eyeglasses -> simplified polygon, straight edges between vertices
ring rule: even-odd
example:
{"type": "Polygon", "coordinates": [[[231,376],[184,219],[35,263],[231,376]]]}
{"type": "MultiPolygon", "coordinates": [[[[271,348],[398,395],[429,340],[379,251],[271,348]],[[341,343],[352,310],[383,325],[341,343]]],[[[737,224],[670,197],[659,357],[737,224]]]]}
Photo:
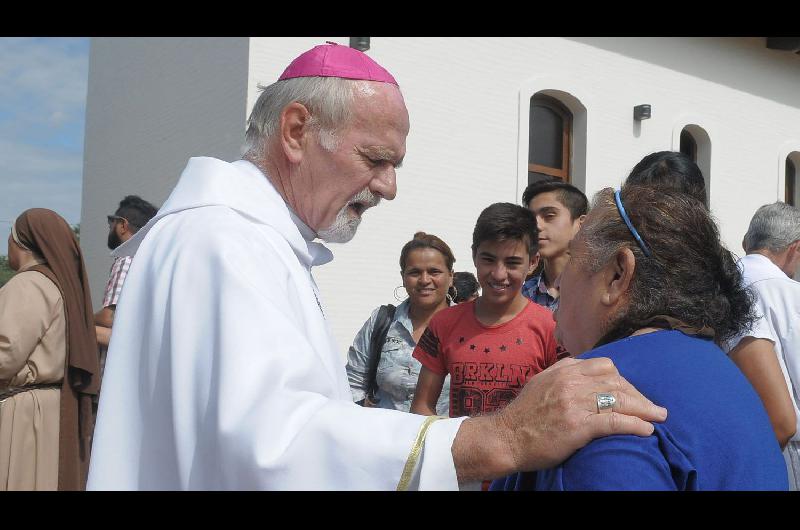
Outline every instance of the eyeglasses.
{"type": "Polygon", "coordinates": [[[118,216],[112,215],[107,215],[107,219],[109,227],[109,228],[113,226],[113,224],[117,221],[125,221],[129,223],[130,225],[130,223],[126,218],[118,216]]]}

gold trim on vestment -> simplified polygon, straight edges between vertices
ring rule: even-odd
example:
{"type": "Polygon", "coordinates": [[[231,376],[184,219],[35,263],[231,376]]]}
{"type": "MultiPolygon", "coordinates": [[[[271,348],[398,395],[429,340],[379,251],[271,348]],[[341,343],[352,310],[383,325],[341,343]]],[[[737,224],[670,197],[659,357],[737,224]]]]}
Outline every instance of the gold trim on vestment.
{"type": "Polygon", "coordinates": [[[419,459],[428,429],[433,422],[447,417],[442,416],[430,416],[422,423],[402,473],[397,487],[397,491],[406,491],[410,483],[415,468],[419,459]]]}

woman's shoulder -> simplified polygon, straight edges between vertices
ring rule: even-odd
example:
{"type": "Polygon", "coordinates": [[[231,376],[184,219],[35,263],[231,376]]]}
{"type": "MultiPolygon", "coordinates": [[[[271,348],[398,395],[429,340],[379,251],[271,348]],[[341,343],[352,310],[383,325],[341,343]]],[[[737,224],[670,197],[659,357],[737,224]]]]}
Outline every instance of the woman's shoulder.
{"type": "Polygon", "coordinates": [[[382,308],[386,307],[393,315],[393,320],[396,319],[399,314],[404,311],[407,312],[407,306],[409,302],[405,301],[399,304],[393,304],[389,303],[380,305],[374,308],[370,314],[370,319],[374,320],[382,309],[382,308]]]}
{"type": "Polygon", "coordinates": [[[2,288],[2,291],[9,294],[17,292],[24,292],[27,294],[38,291],[42,293],[48,300],[58,300],[62,297],[60,291],[50,278],[39,272],[34,270],[25,270],[15,274],[2,288]]]}
{"type": "Polygon", "coordinates": [[[698,399],[715,389],[725,388],[742,390],[747,381],[736,366],[713,341],[674,330],[661,330],[655,332],[628,337],[603,345],[578,356],[584,358],[606,357],[612,360],[621,375],[651,399],[655,397],[671,397],[679,387],[687,394],[691,392],[698,394],[698,399]],[[698,379],[703,381],[703,385],[696,385],[698,379]]]}
{"type": "Polygon", "coordinates": [[[59,288],[45,275],[36,271],[27,270],[17,273],[0,289],[0,314],[6,308],[10,308],[12,314],[22,315],[45,314],[53,316],[64,315],[64,306],[59,288]]]}
{"type": "Polygon", "coordinates": [[[711,341],[693,336],[687,335],[679,331],[665,329],[639,335],[632,335],[594,348],[580,355],[581,358],[606,357],[615,357],[628,352],[672,350],[677,349],[683,350],[688,347],[693,350],[698,349],[718,349],[711,341]]]}
{"type": "Polygon", "coordinates": [[[407,313],[407,301],[405,301],[399,305],[389,304],[383,304],[376,307],[371,311],[369,318],[365,321],[364,326],[371,329],[375,324],[378,318],[378,316],[383,307],[387,307],[391,313],[391,322],[397,321],[401,313],[407,313]]]}

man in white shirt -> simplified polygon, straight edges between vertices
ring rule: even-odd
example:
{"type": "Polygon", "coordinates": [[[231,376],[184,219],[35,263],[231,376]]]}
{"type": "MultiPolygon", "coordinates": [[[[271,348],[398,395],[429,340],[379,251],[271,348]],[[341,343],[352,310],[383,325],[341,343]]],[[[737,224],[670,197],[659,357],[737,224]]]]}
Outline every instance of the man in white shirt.
{"type": "Polygon", "coordinates": [[[318,46],[295,59],[276,83],[264,88],[249,117],[244,159],[231,163],[209,158],[192,158],[159,214],[114,254],[135,256],[118,307],[97,420],[88,489],[453,489],[478,486],[481,480],[555,465],[597,436],[622,433],[646,436],[654,430],[650,421],[664,421],[667,411],[652,404],[621,378],[609,359],[566,360],[534,377],[515,402],[498,414],[472,418],[443,419],[353,405],[343,361],[333,340],[310,269],[333,259],[329,250],[313,239],[343,243],[352,238],[365,210],[396,195],[395,173],[405,154],[409,117],[398,84],[386,70],[360,51],[334,44],[318,46]],[[609,392],[617,399],[612,413],[608,412],[597,394],[609,392]]]}
{"type": "Polygon", "coordinates": [[[755,304],[756,320],[749,331],[729,343],[730,356],[752,383],[765,405],[786,461],[791,489],[797,490],[800,479],[800,443],[798,385],[800,381],[800,283],[791,279],[800,264],[800,209],[782,202],[761,206],[754,214],[742,244],[747,255],[738,262],[743,272],[743,280],[751,289],[756,297],[755,304]]]}

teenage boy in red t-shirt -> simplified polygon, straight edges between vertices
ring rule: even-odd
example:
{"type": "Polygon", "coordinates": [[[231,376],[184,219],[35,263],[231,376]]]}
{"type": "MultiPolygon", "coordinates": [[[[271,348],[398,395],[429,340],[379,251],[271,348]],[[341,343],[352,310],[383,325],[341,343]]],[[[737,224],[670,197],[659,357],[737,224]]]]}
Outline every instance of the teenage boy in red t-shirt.
{"type": "Polygon", "coordinates": [[[532,302],[521,294],[521,286],[534,267],[539,242],[535,216],[529,209],[509,203],[496,203],[485,209],[479,216],[473,234],[472,253],[482,293],[476,300],[444,309],[433,317],[414,350],[413,357],[421,362],[422,366],[410,412],[433,416],[446,374],[451,374],[450,399],[450,417],[471,416],[492,412],[505,406],[516,396],[531,377],[556,362],[560,352],[554,334],[555,324],[550,311],[532,302]]]}

